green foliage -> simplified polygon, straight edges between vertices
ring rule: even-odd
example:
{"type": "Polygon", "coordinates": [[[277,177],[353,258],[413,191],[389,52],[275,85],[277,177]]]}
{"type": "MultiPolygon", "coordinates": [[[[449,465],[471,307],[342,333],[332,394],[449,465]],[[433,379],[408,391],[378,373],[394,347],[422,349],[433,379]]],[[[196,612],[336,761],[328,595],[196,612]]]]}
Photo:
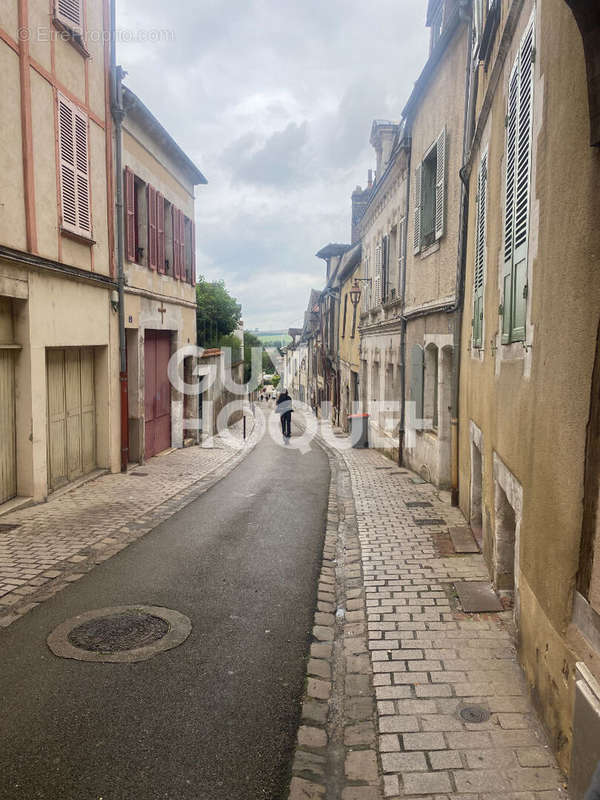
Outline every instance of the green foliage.
{"type": "Polygon", "coordinates": [[[227,291],[223,281],[207,282],[201,276],[196,286],[197,310],[197,344],[203,347],[217,347],[222,338],[227,336],[235,330],[241,317],[241,306],[227,291]]]}
{"type": "Polygon", "coordinates": [[[276,333],[262,333],[258,332],[258,337],[264,346],[277,347],[282,347],[286,346],[292,342],[292,338],[288,334],[275,332],[276,333]]]}
{"type": "Polygon", "coordinates": [[[272,378],[272,384],[276,389],[279,384],[281,379],[279,375],[278,374],[274,374],[272,378]]]}
{"type": "Polygon", "coordinates": [[[241,360],[241,341],[234,333],[220,337],[214,346],[222,348],[231,348],[231,363],[234,364],[241,360]]]}
{"type": "Polygon", "coordinates": [[[246,383],[250,378],[251,372],[251,366],[252,348],[257,347],[262,348],[262,372],[272,373],[274,372],[274,368],[268,355],[265,351],[259,338],[254,334],[248,331],[244,332],[244,359],[245,363],[244,374],[246,383]]]}

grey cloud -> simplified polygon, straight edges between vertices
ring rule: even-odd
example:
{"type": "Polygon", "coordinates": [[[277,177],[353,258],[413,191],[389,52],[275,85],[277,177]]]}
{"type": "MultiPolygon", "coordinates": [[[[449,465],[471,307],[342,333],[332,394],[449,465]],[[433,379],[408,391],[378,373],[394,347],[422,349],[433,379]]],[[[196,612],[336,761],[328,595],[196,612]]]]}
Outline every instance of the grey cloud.
{"type": "MultiPolygon", "coordinates": [[[[308,172],[303,164],[304,148],[308,138],[308,124],[305,120],[301,125],[290,122],[284,130],[274,132],[260,149],[253,153],[242,155],[237,166],[234,170],[234,178],[255,184],[268,184],[284,187],[298,181],[302,182],[308,179],[308,172]]],[[[237,152],[240,156],[238,139],[238,147],[237,152]]]]}

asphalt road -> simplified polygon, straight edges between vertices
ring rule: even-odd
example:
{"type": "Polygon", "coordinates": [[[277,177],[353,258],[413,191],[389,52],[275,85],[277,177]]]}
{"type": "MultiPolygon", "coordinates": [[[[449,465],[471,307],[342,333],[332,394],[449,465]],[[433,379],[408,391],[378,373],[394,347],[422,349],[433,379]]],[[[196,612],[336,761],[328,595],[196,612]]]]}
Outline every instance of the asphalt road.
{"type": "Polygon", "coordinates": [[[276,800],[285,796],[302,692],[324,531],[329,475],[327,457],[319,447],[304,455],[264,439],[232,473],[174,517],[0,633],[0,799],[7,800],[276,800]],[[89,663],[58,658],[49,651],[45,638],[58,624],[84,611],[123,604],[141,604],[170,607],[190,617],[194,629],[184,644],[144,662],[128,664],[89,663]]]}

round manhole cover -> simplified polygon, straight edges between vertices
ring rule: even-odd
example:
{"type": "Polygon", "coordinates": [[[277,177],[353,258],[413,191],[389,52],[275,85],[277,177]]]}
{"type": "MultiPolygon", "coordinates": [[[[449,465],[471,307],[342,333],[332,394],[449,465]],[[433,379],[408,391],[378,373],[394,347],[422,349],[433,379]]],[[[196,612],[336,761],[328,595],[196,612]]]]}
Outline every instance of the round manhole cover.
{"type": "Polygon", "coordinates": [[[148,606],[119,606],[87,612],[71,619],[58,626],[49,636],[47,642],[52,652],[60,657],[86,661],[124,663],[146,660],[160,652],[176,647],[187,639],[192,627],[189,618],[171,609],[148,606]]]}
{"type": "Polygon", "coordinates": [[[468,706],[463,708],[458,712],[463,721],[470,723],[481,723],[490,719],[490,713],[485,709],[479,706],[468,706]]]}
{"type": "Polygon", "coordinates": [[[164,637],[169,631],[169,623],[163,618],[149,614],[137,609],[94,619],[88,621],[71,630],[67,637],[69,642],[76,647],[88,651],[113,653],[146,646],[164,637]]]}

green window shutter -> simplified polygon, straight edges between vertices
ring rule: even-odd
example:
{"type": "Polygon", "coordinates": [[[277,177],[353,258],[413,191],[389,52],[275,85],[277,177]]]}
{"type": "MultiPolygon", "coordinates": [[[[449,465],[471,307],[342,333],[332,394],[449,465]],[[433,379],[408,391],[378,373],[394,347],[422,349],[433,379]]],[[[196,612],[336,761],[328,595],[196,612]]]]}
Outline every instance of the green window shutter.
{"type": "Polygon", "coordinates": [[[415,170],[415,200],[414,223],[413,250],[415,254],[419,253],[421,249],[421,227],[422,205],[422,164],[419,164],[415,170]]]}
{"type": "Polygon", "coordinates": [[[487,152],[482,156],[478,178],[476,229],[475,261],[473,294],[474,298],[473,319],[473,347],[481,347],[483,336],[483,294],[485,270],[486,209],[487,203],[487,152]]]}
{"type": "Polygon", "coordinates": [[[525,335],[527,300],[527,261],[529,222],[531,160],[533,85],[533,65],[534,30],[531,22],[521,43],[519,58],[519,86],[518,109],[517,154],[515,174],[515,203],[513,269],[513,294],[511,332],[511,341],[525,340],[525,335]]]}
{"type": "Polygon", "coordinates": [[[514,236],[516,165],[518,104],[519,62],[517,58],[510,75],[507,120],[507,135],[505,193],[504,255],[503,264],[502,334],[502,343],[509,343],[512,323],[512,275],[514,248],[514,236]]]}
{"type": "Polygon", "coordinates": [[[410,381],[411,399],[415,404],[415,416],[418,420],[423,419],[424,411],[424,350],[420,345],[414,344],[411,349],[411,377],[410,381]]]}
{"type": "Polygon", "coordinates": [[[445,228],[445,212],[446,178],[447,144],[446,128],[444,127],[437,140],[436,147],[436,157],[437,161],[436,168],[435,211],[435,239],[438,240],[443,236],[445,228]]]}

